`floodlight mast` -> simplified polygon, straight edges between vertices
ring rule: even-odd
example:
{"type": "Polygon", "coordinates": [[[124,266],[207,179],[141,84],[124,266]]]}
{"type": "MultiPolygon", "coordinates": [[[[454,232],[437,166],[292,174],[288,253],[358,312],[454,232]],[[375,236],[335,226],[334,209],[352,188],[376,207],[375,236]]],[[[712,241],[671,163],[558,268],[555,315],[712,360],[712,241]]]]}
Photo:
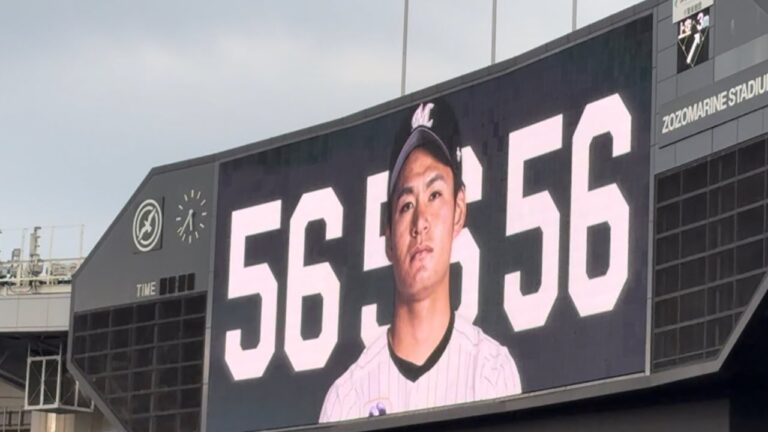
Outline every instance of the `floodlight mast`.
{"type": "Polygon", "coordinates": [[[402,58],[401,83],[401,96],[405,94],[406,78],[406,68],[407,46],[408,15],[409,5],[409,0],[404,0],[404,10],[403,33],[402,58]]]}
{"type": "Polygon", "coordinates": [[[573,0],[572,11],[572,31],[575,31],[577,28],[577,13],[578,5],[577,7],[578,0],[573,0]]]}
{"type": "Polygon", "coordinates": [[[491,36],[491,64],[495,64],[496,60],[496,39],[497,17],[497,0],[492,0],[492,13],[491,36]]]}

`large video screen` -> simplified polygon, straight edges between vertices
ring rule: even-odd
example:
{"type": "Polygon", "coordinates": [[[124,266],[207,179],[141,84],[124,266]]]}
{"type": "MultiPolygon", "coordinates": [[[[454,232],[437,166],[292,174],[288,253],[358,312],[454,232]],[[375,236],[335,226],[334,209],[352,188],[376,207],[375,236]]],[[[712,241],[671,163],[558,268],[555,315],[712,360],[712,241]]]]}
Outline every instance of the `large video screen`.
{"type": "Polygon", "coordinates": [[[645,371],[652,20],[647,16],[504,74],[446,94],[435,95],[358,124],[263,151],[253,151],[219,163],[207,430],[247,431],[339,422],[519,397],[528,393],[645,371]]]}

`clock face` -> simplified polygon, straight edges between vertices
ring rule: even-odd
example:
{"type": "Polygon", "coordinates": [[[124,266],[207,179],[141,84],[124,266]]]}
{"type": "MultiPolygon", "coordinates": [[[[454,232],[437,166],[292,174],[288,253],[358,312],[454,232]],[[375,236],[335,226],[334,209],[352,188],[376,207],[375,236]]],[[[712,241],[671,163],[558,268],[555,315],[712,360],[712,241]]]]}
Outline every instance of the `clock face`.
{"type": "Polygon", "coordinates": [[[207,200],[204,198],[199,190],[192,189],[183,194],[183,200],[177,206],[177,215],[175,219],[177,229],[176,232],[180,240],[186,244],[190,244],[199,239],[202,232],[207,227],[208,221],[207,200]]]}

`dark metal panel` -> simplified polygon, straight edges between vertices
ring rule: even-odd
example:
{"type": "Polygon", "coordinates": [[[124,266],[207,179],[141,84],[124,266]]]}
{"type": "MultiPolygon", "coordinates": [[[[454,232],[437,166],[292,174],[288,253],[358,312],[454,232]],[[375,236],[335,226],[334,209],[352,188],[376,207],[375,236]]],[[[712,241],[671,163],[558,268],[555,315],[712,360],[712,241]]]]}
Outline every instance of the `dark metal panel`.
{"type": "Polygon", "coordinates": [[[730,430],[729,425],[730,406],[727,398],[708,401],[684,403],[668,405],[648,405],[610,411],[603,411],[597,406],[593,412],[574,412],[567,410],[561,414],[525,421],[513,421],[493,427],[483,428],[467,428],[461,430],[488,431],[533,432],[609,432],[617,431],[630,432],[696,431],[701,432],[726,432],[730,430]]]}
{"type": "Polygon", "coordinates": [[[160,278],[182,274],[197,273],[195,290],[206,290],[209,286],[207,281],[209,258],[212,247],[213,183],[213,163],[184,169],[151,175],[138,191],[107,233],[104,239],[90,255],[88,260],[81,268],[73,281],[72,308],[75,312],[132,302],[140,299],[137,290],[137,284],[154,282],[158,291],[160,278]],[[154,199],[161,203],[163,216],[161,237],[157,249],[144,252],[140,251],[134,243],[132,232],[135,215],[140,205],[146,199],[154,199]],[[178,231],[185,223],[187,212],[193,205],[198,212],[194,222],[197,234],[191,233],[192,242],[182,241],[178,231]],[[193,199],[189,197],[192,190],[200,198],[193,199]],[[203,224],[203,228],[198,227],[199,222],[203,224]],[[202,216],[202,212],[207,212],[207,216],[202,216]]]}
{"type": "Polygon", "coordinates": [[[677,65],[677,61],[676,57],[677,51],[677,46],[675,45],[662,50],[658,54],[657,61],[658,63],[657,68],[658,80],[664,80],[669,78],[675,76],[677,65]]]}
{"type": "Polygon", "coordinates": [[[744,44],[765,33],[768,26],[768,13],[759,7],[756,1],[726,1],[716,1],[713,18],[717,20],[718,30],[714,35],[715,47],[715,54],[718,55],[744,44]]]}
{"type": "Polygon", "coordinates": [[[672,21],[671,17],[658,22],[658,49],[661,50],[676,46],[677,40],[675,30],[675,26],[672,21]]]}
{"type": "Polygon", "coordinates": [[[738,119],[738,142],[744,142],[758,135],[762,134],[764,130],[763,119],[763,113],[760,111],[755,111],[738,119]]]}
{"type": "Polygon", "coordinates": [[[714,66],[715,62],[713,60],[709,60],[698,65],[677,75],[677,96],[682,97],[691,92],[711,86],[714,81],[714,66]]]}
{"type": "Polygon", "coordinates": [[[723,124],[714,128],[713,131],[713,151],[717,151],[722,150],[732,145],[735,145],[738,141],[738,122],[735,120],[723,124]]]}
{"type": "Polygon", "coordinates": [[[676,157],[676,164],[679,165],[687,163],[700,158],[709,154],[712,152],[712,132],[708,130],[687,138],[679,142],[674,146],[676,157]]]}

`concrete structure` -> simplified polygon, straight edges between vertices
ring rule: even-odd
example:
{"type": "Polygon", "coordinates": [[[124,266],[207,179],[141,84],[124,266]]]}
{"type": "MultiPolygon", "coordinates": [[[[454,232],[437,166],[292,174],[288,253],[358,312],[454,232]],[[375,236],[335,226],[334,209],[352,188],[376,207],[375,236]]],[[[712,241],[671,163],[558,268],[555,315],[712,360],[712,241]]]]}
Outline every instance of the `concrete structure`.
{"type": "MultiPolygon", "coordinates": [[[[61,385],[61,378],[39,370],[29,363],[40,356],[60,355],[66,344],[69,321],[72,274],[83,261],[83,257],[59,259],[54,257],[41,258],[39,253],[40,227],[30,230],[30,248],[28,257],[21,256],[23,247],[13,251],[9,261],[0,261],[0,432],[110,432],[115,430],[98,411],[93,411],[90,401],[80,401],[84,408],[80,410],[70,410],[63,406],[57,409],[51,409],[52,404],[47,401],[55,397],[55,389],[61,385]],[[45,411],[38,408],[44,398],[49,407],[45,411]],[[48,385],[42,382],[40,372],[46,377],[48,385]],[[38,379],[31,379],[37,373],[38,379]]],[[[49,228],[45,231],[53,235],[53,229],[49,228]]],[[[66,387],[61,392],[68,392],[66,387]]]]}

